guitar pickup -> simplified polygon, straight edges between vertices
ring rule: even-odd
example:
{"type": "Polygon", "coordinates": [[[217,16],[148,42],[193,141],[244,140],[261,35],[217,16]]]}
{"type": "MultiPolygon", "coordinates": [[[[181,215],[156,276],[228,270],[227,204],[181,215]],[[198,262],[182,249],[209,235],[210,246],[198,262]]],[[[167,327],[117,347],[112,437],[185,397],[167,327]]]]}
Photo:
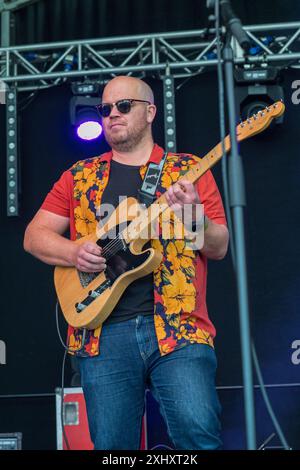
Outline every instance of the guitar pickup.
{"type": "Polygon", "coordinates": [[[76,303],[75,306],[77,312],[79,313],[85,309],[86,307],[86,305],[82,303],[76,303]]]}
{"type": "Polygon", "coordinates": [[[95,299],[96,298],[100,296],[102,294],[94,290],[93,290],[89,292],[89,296],[95,299]]]}
{"type": "Polygon", "coordinates": [[[91,304],[92,304],[94,300],[102,294],[106,289],[110,287],[111,283],[109,279],[105,281],[99,286],[94,290],[90,290],[87,297],[81,302],[75,304],[76,312],[80,313],[91,304]]]}

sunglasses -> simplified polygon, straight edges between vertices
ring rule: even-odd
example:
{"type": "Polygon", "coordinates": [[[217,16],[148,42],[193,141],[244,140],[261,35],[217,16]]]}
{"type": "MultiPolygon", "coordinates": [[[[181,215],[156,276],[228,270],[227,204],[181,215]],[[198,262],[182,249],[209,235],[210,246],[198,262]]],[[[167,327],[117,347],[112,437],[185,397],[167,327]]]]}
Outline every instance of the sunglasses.
{"type": "Polygon", "coordinates": [[[133,104],[135,102],[147,103],[148,105],[152,104],[149,101],[136,99],[122,99],[114,103],[103,103],[97,106],[96,106],[99,111],[100,115],[103,117],[108,117],[111,113],[112,109],[114,105],[116,106],[118,111],[123,114],[126,114],[130,112],[133,104]]]}

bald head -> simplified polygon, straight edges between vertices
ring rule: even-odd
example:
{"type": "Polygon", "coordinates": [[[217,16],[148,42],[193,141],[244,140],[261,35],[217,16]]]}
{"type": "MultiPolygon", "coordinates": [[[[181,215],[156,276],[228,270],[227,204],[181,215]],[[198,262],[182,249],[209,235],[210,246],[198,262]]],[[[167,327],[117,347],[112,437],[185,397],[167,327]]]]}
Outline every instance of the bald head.
{"type": "Polygon", "coordinates": [[[152,90],[145,82],[137,78],[125,76],[118,76],[109,81],[103,90],[102,103],[106,103],[110,105],[110,113],[102,118],[102,124],[106,140],[114,151],[133,152],[138,148],[153,147],[152,129],[151,128],[156,112],[156,108],[152,90]],[[129,108],[122,111],[116,103],[127,99],[131,100],[129,108]]]}
{"type": "Polygon", "coordinates": [[[121,98],[132,98],[144,100],[148,101],[154,105],[154,96],[152,90],[149,85],[142,80],[134,77],[124,76],[117,76],[108,82],[104,89],[102,97],[102,102],[114,101],[121,98]]]}

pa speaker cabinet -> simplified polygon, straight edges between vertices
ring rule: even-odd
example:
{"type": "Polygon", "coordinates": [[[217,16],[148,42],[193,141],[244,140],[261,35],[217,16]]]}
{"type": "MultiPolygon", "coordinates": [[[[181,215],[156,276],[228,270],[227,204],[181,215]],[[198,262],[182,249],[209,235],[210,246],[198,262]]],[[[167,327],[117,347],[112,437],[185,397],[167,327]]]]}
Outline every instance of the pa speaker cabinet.
{"type": "Polygon", "coordinates": [[[65,388],[64,390],[63,407],[61,402],[62,394],[62,388],[56,388],[56,427],[57,449],[60,450],[68,450],[66,441],[63,435],[62,422],[63,420],[65,434],[69,446],[69,450],[93,450],[93,445],[90,436],[87,417],[86,406],[83,392],[81,387],[76,387],[72,388],[65,388]]]}
{"type": "MultiPolygon", "coordinates": [[[[69,450],[92,450],[94,447],[90,437],[85,401],[82,388],[80,387],[76,387],[72,388],[65,388],[64,390],[63,407],[61,398],[62,392],[61,388],[56,388],[56,426],[57,448],[59,450],[68,450],[67,444],[63,435],[62,426],[62,421],[63,419],[65,433],[69,446],[69,450]]],[[[146,449],[147,436],[146,425],[146,417],[144,416],[143,421],[141,441],[140,449],[146,449]]]]}

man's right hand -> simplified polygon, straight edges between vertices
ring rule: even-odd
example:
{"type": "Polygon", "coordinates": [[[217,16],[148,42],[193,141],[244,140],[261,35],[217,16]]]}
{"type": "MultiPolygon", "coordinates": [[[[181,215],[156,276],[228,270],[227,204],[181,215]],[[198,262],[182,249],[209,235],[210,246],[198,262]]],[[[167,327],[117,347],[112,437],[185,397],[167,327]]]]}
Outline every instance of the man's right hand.
{"type": "Polygon", "coordinates": [[[102,249],[96,243],[90,242],[85,242],[79,245],[76,244],[76,248],[74,256],[74,266],[80,271],[91,273],[100,272],[106,269],[106,262],[105,258],[101,257],[102,249]]]}

